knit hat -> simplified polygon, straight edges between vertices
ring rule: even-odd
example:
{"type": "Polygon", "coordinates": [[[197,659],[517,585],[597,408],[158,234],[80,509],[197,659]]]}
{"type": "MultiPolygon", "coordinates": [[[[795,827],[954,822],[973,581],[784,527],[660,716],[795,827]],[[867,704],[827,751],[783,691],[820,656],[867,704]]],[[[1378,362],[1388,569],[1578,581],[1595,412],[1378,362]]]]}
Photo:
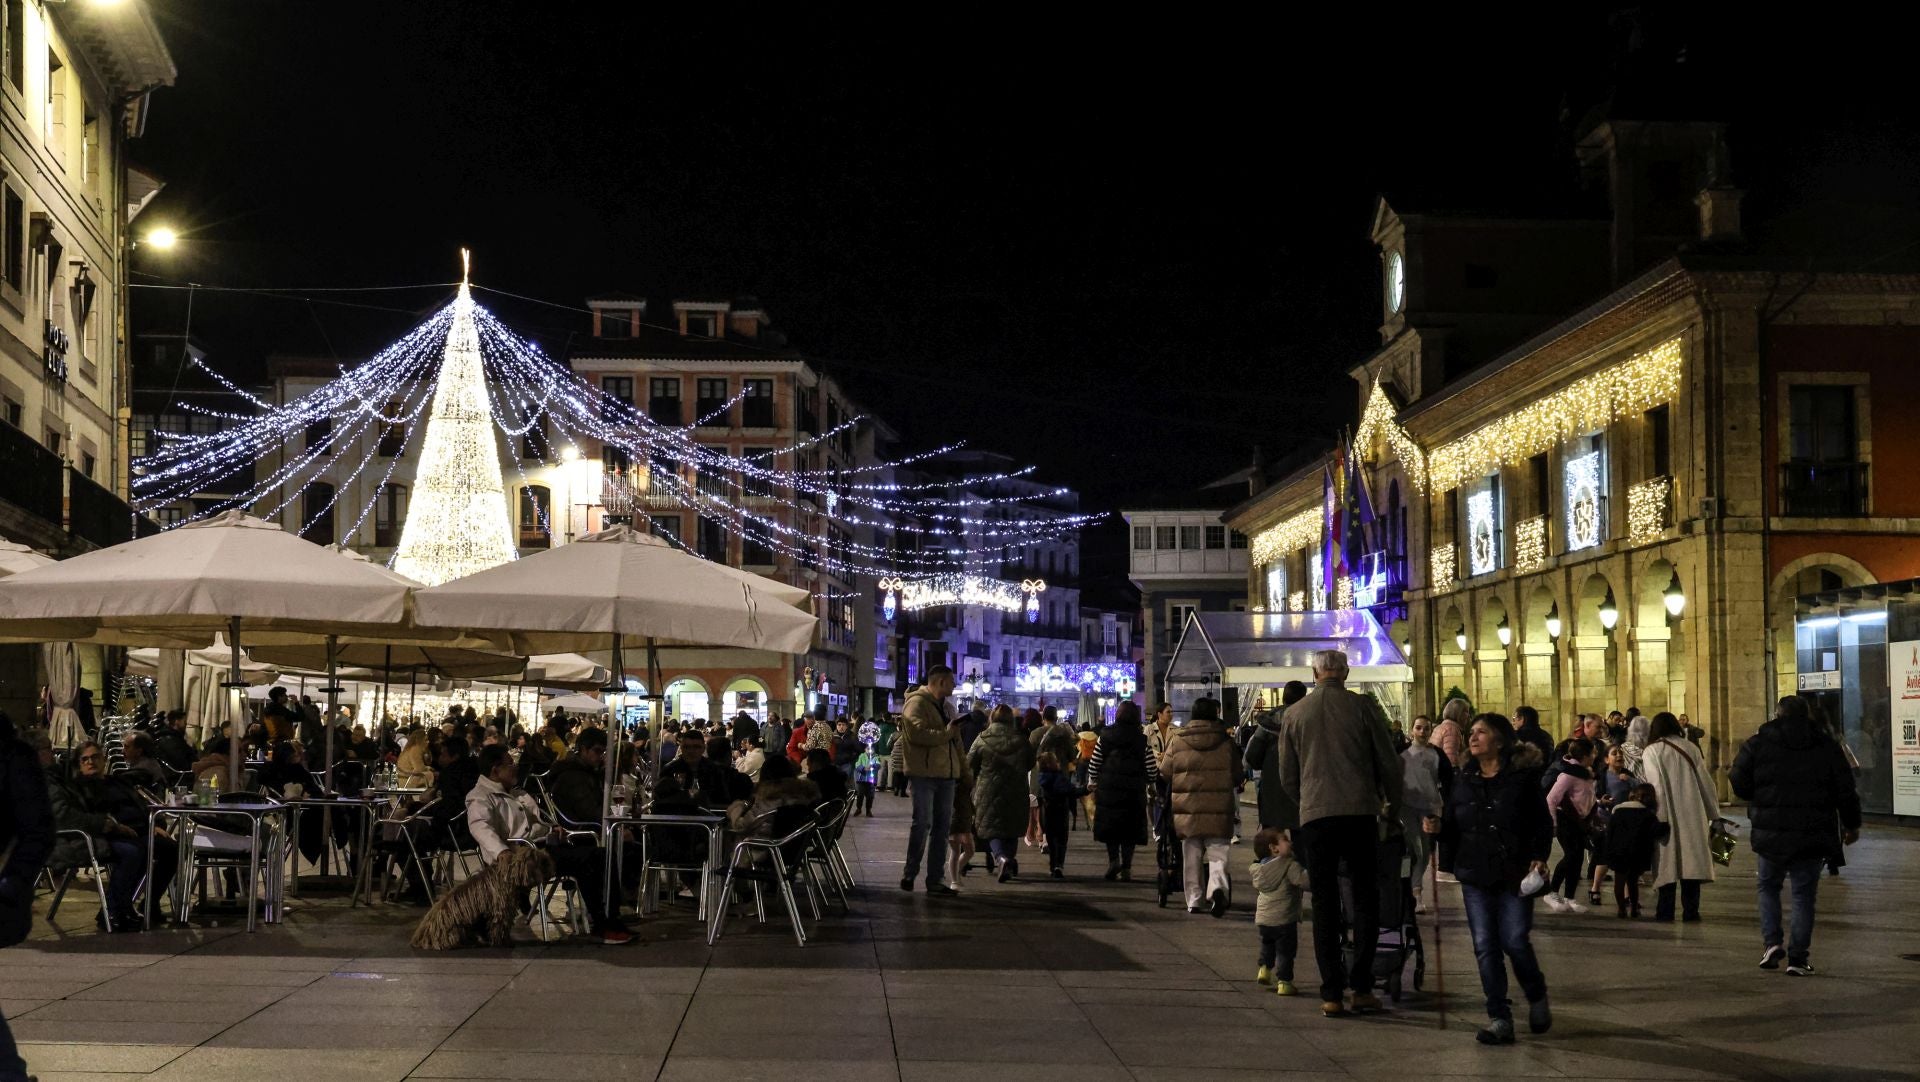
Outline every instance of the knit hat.
{"type": "Polygon", "coordinates": [[[1090,730],[1082,730],[1076,735],[1079,742],[1083,744],[1090,744],[1097,742],[1097,734],[1090,730]]]}

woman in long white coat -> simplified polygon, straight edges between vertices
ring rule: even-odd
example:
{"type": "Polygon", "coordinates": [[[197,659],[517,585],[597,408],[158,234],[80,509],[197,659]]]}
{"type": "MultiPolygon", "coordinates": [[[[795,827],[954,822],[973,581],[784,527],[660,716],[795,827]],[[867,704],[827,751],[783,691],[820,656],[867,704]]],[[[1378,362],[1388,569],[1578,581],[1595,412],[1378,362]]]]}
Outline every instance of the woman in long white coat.
{"type": "Polygon", "coordinates": [[[1676,887],[1683,921],[1699,921],[1700,884],[1716,879],[1709,843],[1711,823],[1720,816],[1717,797],[1700,750],[1687,739],[1675,715],[1664,711],[1651,718],[1649,741],[1641,755],[1640,779],[1654,786],[1658,799],[1657,817],[1671,826],[1668,836],[1659,844],[1656,874],[1658,893],[1656,921],[1674,920],[1676,887]]]}

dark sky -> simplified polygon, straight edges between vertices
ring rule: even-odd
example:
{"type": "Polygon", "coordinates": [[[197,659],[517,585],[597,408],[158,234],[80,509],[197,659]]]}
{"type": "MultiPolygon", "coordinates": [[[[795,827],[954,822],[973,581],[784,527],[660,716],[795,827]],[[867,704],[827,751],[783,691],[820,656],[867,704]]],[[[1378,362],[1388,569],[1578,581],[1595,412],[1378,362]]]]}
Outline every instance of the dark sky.
{"type": "MultiPolygon", "coordinates": [[[[1640,20],[1604,11],[1469,23],[1456,7],[1418,18],[1363,5],[1316,22],[1245,22],[1216,11],[1048,15],[1029,8],[962,8],[907,24],[889,9],[785,15],[738,7],[418,0],[396,3],[155,0],[181,76],[156,97],[150,131],[134,152],[169,181],[144,223],[173,222],[188,238],[175,253],[136,252],[136,280],[295,289],[286,296],[196,294],[194,328],[223,370],[246,375],[269,350],[364,356],[445,297],[445,289],[321,294],[317,287],[412,286],[456,279],[458,246],[475,249],[475,283],[569,305],[599,291],[759,296],[795,345],[840,364],[863,404],[903,430],[910,449],[962,438],[1024,458],[1107,509],[1144,490],[1180,490],[1245,464],[1257,442],[1276,460],[1329,431],[1354,405],[1343,371],[1376,344],[1380,289],[1368,229],[1376,192],[1410,187],[1481,192],[1489,202],[1570,185],[1567,120],[1600,99],[1628,65],[1682,72],[1701,97],[1682,105],[1736,119],[1735,167],[1802,195],[1838,184],[1912,201],[1913,132],[1884,122],[1907,98],[1844,28],[1742,31],[1640,20]]],[[[585,316],[483,296],[505,319],[559,352],[585,316]]],[[[186,316],[178,293],[139,299],[139,323],[176,329],[186,316]]]]}

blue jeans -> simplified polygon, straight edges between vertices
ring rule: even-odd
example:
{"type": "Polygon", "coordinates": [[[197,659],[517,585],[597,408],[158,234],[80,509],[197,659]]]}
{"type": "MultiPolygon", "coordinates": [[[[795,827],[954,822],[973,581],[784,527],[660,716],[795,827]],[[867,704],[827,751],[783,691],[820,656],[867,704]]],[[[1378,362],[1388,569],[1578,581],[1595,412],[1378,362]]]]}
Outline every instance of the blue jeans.
{"type": "Polygon", "coordinates": [[[1789,862],[1776,862],[1756,853],[1758,905],[1764,947],[1783,946],[1781,903],[1781,889],[1784,880],[1790,882],[1793,901],[1793,910],[1790,937],[1785,943],[1790,964],[1807,961],[1813,928],[1817,890],[1825,858],[1817,856],[1803,858],[1789,862]]]}
{"type": "Polygon", "coordinates": [[[1483,888],[1464,883],[1460,886],[1490,1019],[1511,1019],[1506,963],[1510,960],[1516,977],[1530,1003],[1547,998],[1547,986],[1530,941],[1533,901],[1513,892],[1483,888]]]}
{"type": "Polygon", "coordinates": [[[903,878],[910,882],[918,876],[924,854],[927,858],[927,882],[929,886],[941,884],[946,870],[947,839],[950,831],[956,783],[952,778],[911,777],[910,781],[913,811],[911,828],[903,878]]]}

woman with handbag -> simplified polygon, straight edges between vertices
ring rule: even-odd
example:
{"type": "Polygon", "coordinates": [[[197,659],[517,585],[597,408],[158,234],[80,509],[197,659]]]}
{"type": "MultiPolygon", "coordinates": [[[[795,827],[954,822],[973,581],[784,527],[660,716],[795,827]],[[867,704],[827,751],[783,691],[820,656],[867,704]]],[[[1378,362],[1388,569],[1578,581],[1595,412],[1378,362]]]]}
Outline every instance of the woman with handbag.
{"type": "Polygon", "coordinates": [[[1661,711],[1650,720],[1648,743],[1640,757],[1640,779],[1654,786],[1658,795],[1658,816],[1671,830],[1659,847],[1655,882],[1658,892],[1655,920],[1669,922],[1674,920],[1676,891],[1682,920],[1691,923],[1701,919],[1699,907],[1701,884],[1715,880],[1712,832],[1721,811],[1699,748],[1687,740],[1675,714],[1661,711]]]}
{"type": "Polygon", "coordinates": [[[1490,1022],[1476,1037],[1483,1044],[1512,1044],[1514,1039],[1511,1001],[1507,998],[1509,961],[1528,1001],[1530,1029],[1537,1034],[1548,1032],[1552,1023],[1546,982],[1530,942],[1533,908],[1531,893],[1544,884],[1554,828],[1540,791],[1541,756],[1537,747],[1517,739],[1509,719],[1489,712],[1474,718],[1467,735],[1467,755],[1446,793],[1441,816],[1426,818],[1423,831],[1438,836],[1439,867],[1459,880],[1490,1022]]]}

